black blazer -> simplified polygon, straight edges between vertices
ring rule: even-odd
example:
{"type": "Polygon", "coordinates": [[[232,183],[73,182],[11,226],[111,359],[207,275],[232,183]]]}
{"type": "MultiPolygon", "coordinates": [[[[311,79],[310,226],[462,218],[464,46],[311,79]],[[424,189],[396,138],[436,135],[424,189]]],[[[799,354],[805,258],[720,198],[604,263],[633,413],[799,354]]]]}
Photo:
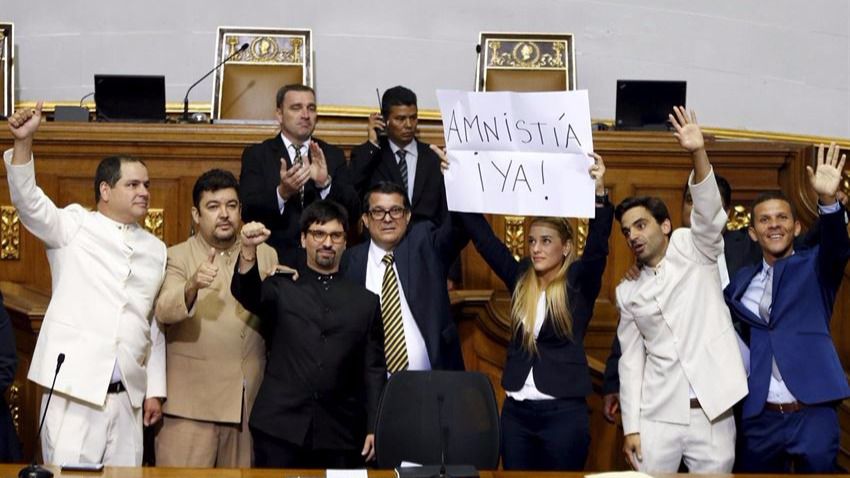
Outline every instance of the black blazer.
{"type": "Polygon", "coordinates": [[[0,295],[0,463],[17,462],[21,460],[21,448],[17,437],[9,408],[5,400],[5,393],[14,380],[17,364],[17,358],[14,334],[11,322],[3,303],[2,295],[0,295]]]}
{"type": "MultiPolygon", "coordinates": [[[[502,377],[502,386],[507,391],[517,391],[521,389],[532,367],[536,386],[542,392],[557,398],[584,397],[592,392],[592,388],[583,341],[600,289],[609,249],[608,245],[613,219],[613,206],[607,201],[596,209],[596,218],[591,220],[584,254],[570,266],[567,273],[567,295],[572,316],[572,338],[559,337],[550,318],[545,321],[536,341],[538,352],[535,356],[522,348],[522,329],[514,334],[508,346],[506,362],[502,377]]],[[[476,248],[491,268],[503,281],[512,293],[518,281],[532,264],[528,257],[517,263],[508,249],[493,233],[482,215],[463,214],[464,219],[476,248]]]]}
{"type": "MultiPolygon", "coordinates": [[[[283,157],[291,168],[291,157],[279,134],[261,143],[248,146],[243,152],[241,163],[240,186],[242,205],[242,217],[245,222],[256,221],[263,223],[272,233],[267,243],[277,250],[280,263],[295,266],[302,265],[303,259],[299,256],[300,242],[300,216],[302,209],[300,200],[294,197],[286,202],[283,215],[279,211],[276,189],[280,183],[280,161],[283,157]]],[[[312,138],[323,151],[326,158],[328,171],[332,178],[332,184],[328,197],[342,204],[348,211],[350,222],[355,222],[359,215],[359,202],[351,180],[342,150],[316,138],[312,138]]],[[[320,198],[319,191],[311,180],[304,187],[304,207],[320,198]]]]}
{"type": "MultiPolygon", "coordinates": [[[[439,157],[430,149],[429,145],[417,140],[417,163],[413,191],[413,196],[410,200],[412,208],[412,222],[428,220],[438,224],[444,221],[448,212],[445,187],[441,170],[439,157]]],[[[358,196],[362,198],[370,186],[382,181],[394,182],[404,187],[396,158],[392,152],[387,138],[381,138],[378,148],[368,141],[354,148],[351,153],[351,162],[352,180],[358,192],[358,196]]]]}
{"type": "MultiPolygon", "coordinates": [[[[464,366],[457,328],[452,318],[446,284],[448,269],[468,240],[460,228],[449,219],[438,227],[429,221],[411,224],[405,236],[394,250],[394,256],[401,286],[411,311],[425,342],[432,370],[464,370],[464,366]]],[[[341,271],[348,279],[365,286],[370,240],[346,250],[342,260],[341,271]]]]}
{"type": "Polygon", "coordinates": [[[288,276],[272,276],[261,282],[257,266],[245,274],[239,274],[237,262],[231,286],[234,297],[248,310],[260,316],[268,351],[268,357],[264,375],[249,421],[251,428],[300,446],[304,445],[309,431],[312,449],[360,450],[367,433],[373,433],[378,403],[386,378],[383,343],[383,330],[377,296],[338,275],[324,282],[314,270],[305,268],[296,282],[288,276]]]}

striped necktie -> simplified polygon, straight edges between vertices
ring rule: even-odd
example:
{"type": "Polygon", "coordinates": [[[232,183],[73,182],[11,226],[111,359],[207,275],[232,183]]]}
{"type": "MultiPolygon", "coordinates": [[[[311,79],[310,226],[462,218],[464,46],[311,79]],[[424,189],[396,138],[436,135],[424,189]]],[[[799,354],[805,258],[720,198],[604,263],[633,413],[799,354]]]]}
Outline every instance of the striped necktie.
{"type": "MultiPolygon", "coordinates": [[[[303,165],[303,158],[301,153],[301,149],[302,145],[292,143],[291,146],[294,150],[292,165],[293,167],[303,165]]],[[[304,204],[304,186],[302,185],[300,189],[299,194],[300,204],[303,210],[304,204]]]]}
{"type": "Polygon", "coordinates": [[[408,368],[408,357],[406,347],[397,277],[393,267],[394,257],[389,253],[383,257],[382,262],[386,267],[383,278],[381,297],[381,312],[385,338],[385,355],[388,372],[393,373],[408,368]]]}
{"type": "Polygon", "coordinates": [[[399,159],[398,164],[403,184],[405,191],[409,190],[408,189],[408,168],[406,160],[407,151],[403,149],[399,149],[396,153],[399,159]]]}

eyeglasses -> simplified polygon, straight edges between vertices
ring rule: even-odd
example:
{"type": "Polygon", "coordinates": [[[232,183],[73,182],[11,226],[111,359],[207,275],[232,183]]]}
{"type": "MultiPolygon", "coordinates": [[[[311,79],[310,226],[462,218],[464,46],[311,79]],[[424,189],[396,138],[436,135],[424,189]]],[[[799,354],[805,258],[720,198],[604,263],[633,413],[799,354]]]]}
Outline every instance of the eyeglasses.
{"type": "Polygon", "coordinates": [[[368,211],[369,215],[372,220],[379,221],[384,220],[387,214],[393,219],[398,219],[402,218],[406,211],[407,211],[405,207],[395,206],[387,210],[380,208],[375,208],[368,211]]]}
{"type": "Polygon", "coordinates": [[[315,229],[310,229],[307,231],[313,239],[317,242],[322,243],[330,236],[332,243],[342,243],[345,239],[345,233],[342,231],[329,232],[321,230],[315,229]]]}

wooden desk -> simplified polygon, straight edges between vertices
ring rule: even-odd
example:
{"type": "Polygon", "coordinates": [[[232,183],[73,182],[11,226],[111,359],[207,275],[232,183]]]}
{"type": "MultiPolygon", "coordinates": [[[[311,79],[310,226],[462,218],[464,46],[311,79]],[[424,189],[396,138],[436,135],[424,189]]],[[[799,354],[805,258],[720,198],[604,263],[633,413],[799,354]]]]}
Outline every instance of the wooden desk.
{"type": "MultiPolygon", "coordinates": [[[[133,468],[107,467],[100,473],[61,472],[58,468],[50,466],[55,478],[292,478],[299,477],[304,478],[325,477],[325,470],[244,469],[191,469],[169,468],[133,468]]],[[[590,472],[532,472],[480,471],[480,478],[582,478],[590,472]]],[[[777,475],[708,474],[702,475],[676,474],[654,474],[655,478],[684,478],[696,476],[708,478],[765,478],[777,475]]],[[[21,465],[0,464],[0,478],[16,478],[21,465]]],[[[370,478],[395,478],[394,470],[370,470],[368,474],[370,478]]],[[[812,478],[818,476],[840,477],[849,475],[839,475],[793,475],[800,478],[812,478]]]]}

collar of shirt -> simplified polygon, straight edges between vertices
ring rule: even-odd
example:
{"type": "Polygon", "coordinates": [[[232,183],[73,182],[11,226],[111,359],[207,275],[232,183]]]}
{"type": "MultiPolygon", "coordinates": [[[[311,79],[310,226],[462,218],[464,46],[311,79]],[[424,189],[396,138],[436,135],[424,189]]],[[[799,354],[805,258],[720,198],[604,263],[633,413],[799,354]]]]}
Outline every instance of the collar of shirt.
{"type": "Polygon", "coordinates": [[[119,230],[123,232],[127,232],[132,231],[136,228],[141,227],[136,223],[125,224],[114,220],[101,213],[100,211],[97,211],[96,217],[98,217],[102,220],[107,223],[115,226],[119,230]]]}
{"type": "Polygon", "coordinates": [[[406,158],[417,158],[418,154],[417,143],[415,139],[414,139],[403,148],[401,148],[392,141],[390,139],[389,144],[392,152],[397,163],[398,161],[397,151],[404,149],[407,153],[406,158]]]}
{"type": "Polygon", "coordinates": [[[369,261],[371,261],[373,266],[383,268],[383,264],[382,262],[383,258],[387,253],[393,251],[386,251],[376,244],[374,241],[370,240],[369,252],[368,255],[369,261]]]}
{"type": "Polygon", "coordinates": [[[337,273],[326,274],[316,271],[308,266],[309,267],[304,267],[300,274],[299,281],[304,280],[308,280],[314,282],[318,282],[322,284],[326,284],[335,280],[337,273]]]}
{"type": "MultiPolygon", "coordinates": [[[[763,257],[762,262],[762,267],[756,276],[759,280],[763,281],[766,279],[767,271],[772,268],[776,266],[776,261],[773,266],[769,265],[763,257]]],[[[788,257],[795,255],[796,251],[792,250],[791,254],[788,257]]],[[[777,259],[777,262],[782,260],[787,258],[777,259]]]]}
{"type": "MultiPolygon", "coordinates": [[[[222,256],[229,263],[231,259],[238,257],[241,244],[237,233],[237,237],[233,244],[226,250],[220,250],[216,248],[216,256],[222,256]]],[[[214,247],[205,241],[201,235],[197,232],[192,236],[198,246],[202,249],[204,256],[208,256],[210,249],[214,247]]]]}
{"type": "MultiPolygon", "coordinates": [[[[280,136],[283,142],[288,155],[291,159],[293,156],[293,143],[284,135],[280,132],[280,136]]],[[[309,148],[313,138],[308,138],[301,146],[301,156],[308,156],[309,152],[309,148]]]]}

